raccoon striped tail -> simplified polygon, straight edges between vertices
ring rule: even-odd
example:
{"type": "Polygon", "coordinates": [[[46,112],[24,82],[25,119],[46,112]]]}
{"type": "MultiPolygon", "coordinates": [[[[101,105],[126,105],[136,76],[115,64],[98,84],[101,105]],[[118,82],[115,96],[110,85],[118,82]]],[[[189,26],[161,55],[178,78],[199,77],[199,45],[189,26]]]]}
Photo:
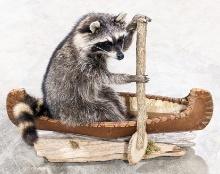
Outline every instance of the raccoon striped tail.
{"type": "Polygon", "coordinates": [[[44,112],[43,110],[44,110],[43,102],[31,96],[27,95],[24,100],[24,101],[19,103],[14,106],[13,110],[14,116],[16,119],[18,123],[18,126],[21,132],[23,140],[29,145],[32,145],[37,141],[38,137],[35,124],[35,120],[38,116],[44,112]]]}

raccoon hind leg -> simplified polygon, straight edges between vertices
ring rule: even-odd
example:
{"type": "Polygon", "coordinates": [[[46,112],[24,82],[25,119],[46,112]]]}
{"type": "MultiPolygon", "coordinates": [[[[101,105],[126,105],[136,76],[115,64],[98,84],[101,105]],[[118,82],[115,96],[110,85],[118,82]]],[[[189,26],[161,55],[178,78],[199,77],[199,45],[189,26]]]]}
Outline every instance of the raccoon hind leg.
{"type": "Polygon", "coordinates": [[[127,111],[126,112],[126,108],[125,106],[120,100],[120,98],[116,92],[111,88],[107,86],[103,86],[102,89],[99,94],[100,97],[105,99],[113,103],[119,111],[121,114],[125,116],[127,111]]]}
{"type": "Polygon", "coordinates": [[[101,101],[96,102],[96,108],[95,106],[96,110],[95,110],[98,120],[99,121],[121,121],[126,120],[125,115],[120,112],[115,104],[111,101],[106,99],[102,99],[101,101]]]}
{"type": "Polygon", "coordinates": [[[102,91],[100,91],[100,97],[102,97],[110,101],[115,105],[122,115],[124,115],[124,118],[125,116],[127,120],[130,120],[134,118],[135,116],[127,112],[127,108],[123,102],[122,104],[122,100],[121,102],[119,95],[111,88],[107,86],[103,86],[102,89],[102,91]]]}

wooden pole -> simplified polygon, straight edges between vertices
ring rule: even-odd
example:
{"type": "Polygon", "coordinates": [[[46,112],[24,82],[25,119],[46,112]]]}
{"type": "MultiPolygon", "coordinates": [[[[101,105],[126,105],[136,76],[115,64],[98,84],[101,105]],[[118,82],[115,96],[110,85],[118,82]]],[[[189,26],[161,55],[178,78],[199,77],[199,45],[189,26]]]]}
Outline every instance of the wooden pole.
{"type": "MultiPolygon", "coordinates": [[[[141,160],[143,157],[145,153],[147,146],[148,142],[147,138],[146,127],[147,114],[145,98],[145,83],[138,83],[136,84],[137,104],[138,111],[137,124],[137,132],[133,134],[129,143],[128,152],[128,160],[130,164],[134,164],[141,160]]],[[[140,15],[137,19],[137,31],[136,52],[136,75],[140,76],[144,76],[145,75],[146,63],[146,42],[147,22],[151,21],[148,17],[140,15]]]]}
{"type": "MultiPolygon", "coordinates": [[[[136,83],[137,104],[138,113],[137,122],[137,141],[136,145],[138,150],[140,150],[144,145],[144,138],[148,138],[144,136],[143,133],[146,132],[146,126],[147,114],[145,98],[145,83],[136,83]]],[[[137,55],[136,62],[136,75],[144,76],[145,75],[146,63],[146,48],[145,50],[146,44],[146,31],[147,23],[145,18],[139,18],[137,24],[137,33],[136,52],[136,57],[137,55]]]]}

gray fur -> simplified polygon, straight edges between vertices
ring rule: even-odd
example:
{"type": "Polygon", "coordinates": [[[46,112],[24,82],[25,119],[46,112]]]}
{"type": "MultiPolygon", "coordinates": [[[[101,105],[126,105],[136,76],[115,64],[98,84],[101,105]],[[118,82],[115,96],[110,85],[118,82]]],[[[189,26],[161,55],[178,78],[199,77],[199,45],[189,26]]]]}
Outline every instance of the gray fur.
{"type": "Polygon", "coordinates": [[[148,78],[145,76],[140,76],[124,74],[112,74],[107,68],[107,59],[116,52],[118,53],[122,50],[127,50],[131,44],[133,35],[136,28],[134,19],[127,27],[124,22],[117,23],[115,20],[117,16],[100,13],[89,13],[81,18],[67,37],[60,44],[54,52],[52,56],[43,80],[42,88],[44,97],[44,102],[49,110],[50,114],[55,118],[61,119],[65,123],[72,125],[76,125],[90,123],[100,121],[118,121],[125,120],[127,115],[125,106],[120,102],[118,94],[111,88],[108,86],[112,83],[120,84],[134,82],[147,82],[148,78]],[[107,38],[112,38],[115,33],[126,33],[126,34],[122,48],[117,46],[117,48],[112,49],[111,53],[101,49],[95,52],[90,51],[94,45],[94,44],[107,38]],[[96,21],[100,22],[100,28],[97,27],[97,31],[89,31],[91,28],[90,24],[96,21]]]}

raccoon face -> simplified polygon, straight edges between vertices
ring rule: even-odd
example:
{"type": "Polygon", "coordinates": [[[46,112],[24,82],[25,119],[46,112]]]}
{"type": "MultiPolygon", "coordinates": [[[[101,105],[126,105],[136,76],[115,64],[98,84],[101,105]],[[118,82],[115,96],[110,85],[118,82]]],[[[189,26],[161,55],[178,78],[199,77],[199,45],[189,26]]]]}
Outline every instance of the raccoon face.
{"type": "Polygon", "coordinates": [[[96,13],[94,14],[90,14],[81,21],[77,30],[77,33],[74,38],[74,42],[80,51],[83,51],[88,54],[93,55],[102,55],[102,57],[108,57],[115,58],[121,61],[124,57],[123,50],[124,39],[126,35],[125,24],[124,20],[125,14],[122,14],[122,13],[117,16],[115,16],[107,14],[96,13]]]}
{"type": "Polygon", "coordinates": [[[100,41],[92,45],[91,50],[92,53],[106,55],[104,56],[115,58],[119,60],[122,60],[124,58],[123,49],[124,39],[125,35],[123,34],[122,34],[118,36],[120,37],[112,36],[107,38],[106,40],[100,41]]]}

